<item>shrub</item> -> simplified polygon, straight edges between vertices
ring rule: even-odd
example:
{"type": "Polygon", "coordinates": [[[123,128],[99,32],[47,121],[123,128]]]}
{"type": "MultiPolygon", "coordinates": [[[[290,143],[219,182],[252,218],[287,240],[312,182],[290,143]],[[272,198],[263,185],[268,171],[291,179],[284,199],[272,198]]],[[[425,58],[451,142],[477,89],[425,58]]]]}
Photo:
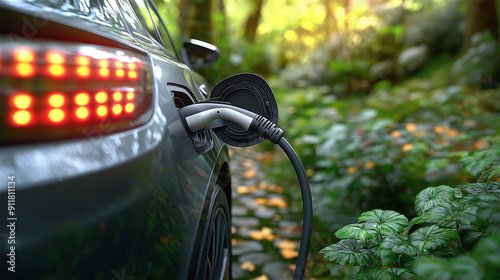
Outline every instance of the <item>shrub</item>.
{"type": "Polygon", "coordinates": [[[461,161],[465,163],[465,168],[473,174],[478,174],[477,167],[487,164],[486,170],[480,174],[479,182],[462,185],[453,188],[447,185],[426,188],[415,197],[415,212],[419,215],[411,220],[396,211],[375,209],[362,213],[358,218],[358,223],[346,225],[334,234],[340,241],[321,250],[325,258],[341,265],[352,265],[360,267],[355,279],[495,279],[500,273],[499,261],[500,255],[500,182],[490,180],[497,180],[500,172],[500,145],[486,151],[479,151],[463,157],[461,161]]]}

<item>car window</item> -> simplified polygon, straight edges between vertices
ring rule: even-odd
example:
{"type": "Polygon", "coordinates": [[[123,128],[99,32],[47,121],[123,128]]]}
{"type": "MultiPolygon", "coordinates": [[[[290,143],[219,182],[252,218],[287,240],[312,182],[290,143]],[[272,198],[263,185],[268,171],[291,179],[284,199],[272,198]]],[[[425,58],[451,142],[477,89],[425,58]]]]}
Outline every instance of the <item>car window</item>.
{"type": "Polygon", "coordinates": [[[160,43],[162,42],[160,37],[156,29],[155,23],[153,22],[149,9],[146,4],[144,0],[137,0],[135,1],[131,1],[132,4],[135,12],[141,22],[146,29],[149,34],[158,42],[160,43]]]}
{"type": "Polygon", "coordinates": [[[138,19],[133,10],[133,7],[130,6],[130,1],[124,0],[122,1],[118,1],[120,4],[121,10],[120,10],[132,33],[134,37],[142,42],[152,46],[156,45],[153,40],[143,26],[143,25],[138,19]]]}
{"type": "Polygon", "coordinates": [[[150,11],[161,38],[162,45],[173,54],[177,56],[174,45],[168,32],[163,21],[159,15],[157,9],[148,2],[148,6],[150,7],[150,11]]]}

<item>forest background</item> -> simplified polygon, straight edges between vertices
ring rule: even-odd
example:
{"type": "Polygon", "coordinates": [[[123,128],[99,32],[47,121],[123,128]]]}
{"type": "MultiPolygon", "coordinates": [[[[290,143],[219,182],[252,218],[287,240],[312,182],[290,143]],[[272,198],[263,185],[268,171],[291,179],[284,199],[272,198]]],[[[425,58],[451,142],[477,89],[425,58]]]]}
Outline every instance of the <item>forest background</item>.
{"type": "MultiPolygon", "coordinates": [[[[155,0],[161,14],[170,20],[168,28],[177,43],[192,37],[215,44],[222,51],[219,59],[211,68],[199,70],[213,85],[227,76],[243,72],[257,73],[268,80],[276,95],[280,110],[279,122],[303,161],[312,185],[315,218],[311,253],[313,265],[308,272],[310,277],[336,279],[493,279],[500,274],[500,133],[500,61],[499,26],[500,4],[494,0],[168,0],[155,0]]],[[[268,168],[269,176],[284,185],[296,184],[286,162],[274,163],[268,168]]],[[[295,186],[286,189],[300,208],[300,194],[295,186]]],[[[261,144],[262,149],[272,150],[273,146],[261,144]]]]}

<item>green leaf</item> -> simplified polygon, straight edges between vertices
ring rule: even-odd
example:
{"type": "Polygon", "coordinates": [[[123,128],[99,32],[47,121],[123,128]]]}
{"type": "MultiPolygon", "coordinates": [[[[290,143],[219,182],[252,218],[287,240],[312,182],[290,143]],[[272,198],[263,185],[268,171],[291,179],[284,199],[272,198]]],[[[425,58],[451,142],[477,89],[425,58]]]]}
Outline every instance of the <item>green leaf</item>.
{"type": "Polygon", "coordinates": [[[421,257],[415,262],[414,271],[419,275],[425,279],[447,280],[451,279],[472,280],[489,279],[491,278],[483,278],[484,274],[484,270],[479,265],[478,260],[466,255],[461,255],[455,258],[444,259],[433,257],[421,257]]]}
{"type": "Polygon", "coordinates": [[[435,225],[426,227],[420,228],[410,235],[410,241],[412,245],[419,249],[419,251],[424,252],[444,246],[451,242],[456,241],[459,237],[456,231],[451,229],[441,228],[435,225]]]}
{"type": "Polygon", "coordinates": [[[500,182],[488,182],[484,183],[474,183],[463,185],[461,187],[478,199],[484,201],[500,201],[500,182]]]}
{"type": "Polygon", "coordinates": [[[473,249],[472,254],[476,259],[483,260],[491,266],[499,268],[500,266],[500,232],[484,238],[478,242],[477,246],[473,249]]]}
{"type": "Polygon", "coordinates": [[[484,235],[484,233],[476,231],[470,231],[465,234],[465,235],[462,239],[461,238],[462,242],[466,248],[472,248],[476,245],[478,241],[482,239],[484,235]]]}
{"type": "Polygon", "coordinates": [[[481,175],[479,179],[479,181],[486,181],[490,180],[493,176],[498,175],[500,176],[500,165],[494,165],[484,171],[481,175]]]}
{"type": "Polygon", "coordinates": [[[454,202],[446,202],[434,207],[431,211],[431,220],[434,220],[439,225],[443,227],[452,228],[457,228],[457,221],[461,225],[468,225],[476,220],[477,207],[467,204],[458,203],[454,202]]]}
{"type": "Polygon", "coordinates": [[[335,234],[336,237],[343,239],[354,239],[361,240],[370,239],[376,236],[377,234],[376,224],[367,223],[363,223],[361,224],[357,223],[355,224],[350,224],[345,226],[338,230],[335,234]]]}
{"type": "Polygon", "coordinates": [[[370,211],[362,213],[358,218],[359,222],[373,223],[379,232],[380,235],[386,236],[391,234],[395,232],[401,233],[408,224],[408,219],[403,215],[395,211],[389,210],[385,210],[375,209],[370,211]]]}
{"type": "Polygon", "coordinates": [[[372,259],[372,252],[365,248],[365,242],[358,240],[347,239],[331,245],[322,249],[319,253],[323,253],[325,258],[331,261],[341,265],[352,264],[356,266],[361,266],[366,265],[370,263],[372,259]]]}
{"type": "Polygon", "coordinates": [[[479,280],[483,279],[484,272],[481,271],[478,261],[471,257],[466,255],[461,255],[457,257],[452,259],[451,260],[451,268],[453,275],[459,279],[475,280],[479,280]]]}
{"type": "Polygon", "coordinates": [[[460,162],[464,164],[464,168],[470,173],[475,176],[479,175],[481,173],[486,170],[489,166],[496,165],[500,162],[500,146],[496,146],[486,150],[481,151],[477,151],[473,153],[469,156],[461,159],[460,162]]]}
{"type": "Polygon", "coordinates": [[[376,251],[376,252],[375,256],[381,260],[382,267],[383,266],[389,266],[393,265],[396,261],[398,256],[390,249],[383,249],[380,247],[378,247],[376,251]]]}
{"type": "Polygon", "coordinates": [[[431,214],[429,213],[425,213],[412,219],[407,227],[404,231],[409,231],[409,230],[413,225],[425,223],[431,222],[431,214]]]}
{"type": "Polygon", "coordinates": [[[389,280],[393,279],[393,277],[390,272],[389,272],[378,267],[363,267],[356,275],[356,280],[389,280]]]}
{"type": "Polygon", "coordinates": [[[449,261],[438,258],[432,257],[421,257],[416,260],[414,267],[414,270],[416,274],[420,276],[424,279],[433,280],[445,280],[452,279],[451,265],[450,265],[449,261]]]}
{"type": "Polygon", "coordinates": [[[384,239],[380,246],[380,248],[385,249],[391,249],[394,253],[399,254],[404,254],[408,255],[413,256],[418,254],[418,249],[408,240],[410,236],[397,234],[392,234],[384,239]]]}
{"type": "Polygon", "coordinates": [[[401,268],[388,268],[387,270],[391,272],[391,273],[395,275],[396,279],[404,279],[409,280],[417,278],[415,274],[411,271],[407,269],[401,268]]]}
{"type": "Polygon", "coordinates": [[[489,233],[494,233],[500,231],[500,205],[496,204],[498,205],[489,205],[489,207],[481,208],[478,212],[478,214],[479,220],[484,222],[485,223],[481,226],[485,228],[484,232],[489,233]]]}
{"type": "Polygon", "coordinates": [[[442,203],[451,201],[454,197],[455,191],[451,187],[444,185],[434,187],[429,187],[421,191],[416,197],[415,204],[415,208],[418,215],[421,215],[436,206],[442,203]]]}

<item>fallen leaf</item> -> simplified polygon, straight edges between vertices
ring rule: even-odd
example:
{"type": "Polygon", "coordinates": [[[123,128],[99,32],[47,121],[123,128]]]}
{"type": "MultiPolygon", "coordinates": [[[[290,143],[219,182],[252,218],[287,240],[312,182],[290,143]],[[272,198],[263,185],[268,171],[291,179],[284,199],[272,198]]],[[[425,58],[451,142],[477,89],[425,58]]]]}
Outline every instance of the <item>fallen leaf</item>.
{"type": "Polygon", "coordinates": [[[240,265],[241,269],[251,272],[253,272],[255,269],[255,265],[247,261],[248,262],[244,262],[240,265]]]}
{"type": "Polygon", "coordinates": [[[255,198],[254,201],[255,204],[264,205],[268,203],[268,199],[266,198],[255,198]]]}
{"type": "Polygon", "coordinates": [[[406,152],[407,151],[412,149],[413,145],[410,143],[405,144],[402,148],[402,151],[406,152]]]}
{"type": "Polygon", "coordinates": [[[478,140],[474,143],[474,147],[476,150],[480,150],[485,149],[489,147],[488,143],[485,140],[481,139],[479,140],[478,140]]]}
{"type": "Polygon", "coordinates": [[[417,130],[417,124],[413,123],[406,123],[405,126],[406,130],[408,130],[408,131],[413,133],[414,132],[417,130]]]}
{"type": "Polygon", "coordinates": [[[243,163],[243,166],[246,168],[252,168],[253,166],[253,161],[247,159],[247,161],[246,159],[243,163]]]}
{"type": "Polygon", "coordinates": [[[375,166],[376,165],[375,162],[371,161],[368,161],[365,165],[366,168],[369,169],[373,169],[375,166]]]}
{"type": "Polygon", "coordinates": [[[306,175],[309,177],[313,176],[315,172],[314,169],[309,169],[307,170],[306,171],[306,175]]]}
{"type": "Polygon", "coordinates": [[[239,194],[248,194],[249,192],[249,188],[245,186],[239,186],[236,188],[236,192],[239,194]]]}
{"type": "Polygon", "coordinates": [[[391,137],[396,138],[400,137],[401,136],[401,132],[399,130],[395,130],[391,132],[391,137]]]}
{"type": "Polygon", "coordinates": [[[269,280],[269,278],[264,274],[261,275],[257,277],[253,278],[251,279],[253,280],[269,280]]]}
{"type": "Polygon", "coordinates": [[[260,230],[253,231],[249,233],[249,237],[255,240],[260,241],[264,239],[266,239],[268,240],[273,238],[269,236],[272,236],[272,229],[271,229],[267,227],[264,227],[260,230]]]}
{"type": "Polygon", "coordinates": [[[256,173],[254,169],[250,169],[248,170],[244,173],[244,177],[247,179],[251,179],[254,178],[256,173]]]}
{"type": "Polygon", "coordinates": [[[296,249],[297,247],[297,242],[290,240],[287,239],[282,241],[277,245],[279,249],[296,249]]]}
{"type": "Polygon", "coordinates": [[[437,133],[442,133],[447,131],[448,127],[444,126],[438,126],[434,127],[434,132],[437,133]]]}
{"type": "Polygon", "coordinates": [[[297,257],[298,255],[298,251],[291,249],[281,249],[280,252],[283,258],[286,259],[292,259],[297,257]]]}
{"type": "Polygon", "coordinates": [[[353,166],[349,166],[347,170],[348,174],[352,174],[356,172],[357,171],[357,167],[353,166]]]}
{"type": "Polygon", "coordinates": [[[284,198],[278,197],[276,197],[269,200],[268,199],[267,206],[275,206],[282,209],[288,207],[288,202],[283,199],[284,198]]]}

